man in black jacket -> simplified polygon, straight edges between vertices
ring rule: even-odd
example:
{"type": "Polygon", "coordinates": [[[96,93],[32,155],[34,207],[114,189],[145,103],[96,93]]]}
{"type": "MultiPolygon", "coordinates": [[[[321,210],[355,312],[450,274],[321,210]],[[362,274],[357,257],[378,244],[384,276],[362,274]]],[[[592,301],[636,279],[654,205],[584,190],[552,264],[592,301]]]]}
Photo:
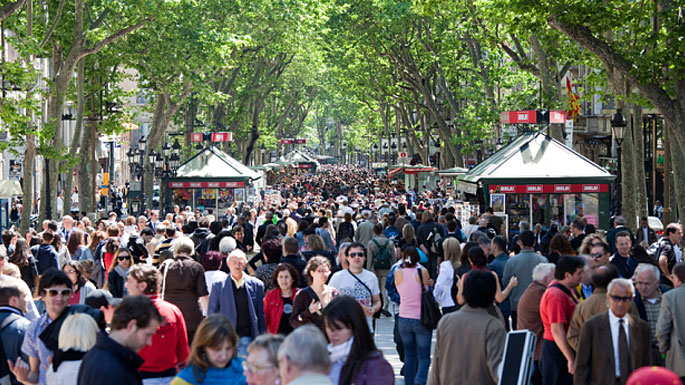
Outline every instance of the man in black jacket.
{"type": "Polygon", "coordinates": [[[143,296],[129,296],[120,303],[114,313],[111,325],[111,332],[109,336],[104,333],[99,334],[95,345],[83,358],[78,376],[78,385],[100,384],[104,385],[135,384],[143,384],[137,370],[143,364],[143,359],[136,353],[146,346],[151,344],[152,339],[162,321],[162,317],[151,300],[143,296]]]}

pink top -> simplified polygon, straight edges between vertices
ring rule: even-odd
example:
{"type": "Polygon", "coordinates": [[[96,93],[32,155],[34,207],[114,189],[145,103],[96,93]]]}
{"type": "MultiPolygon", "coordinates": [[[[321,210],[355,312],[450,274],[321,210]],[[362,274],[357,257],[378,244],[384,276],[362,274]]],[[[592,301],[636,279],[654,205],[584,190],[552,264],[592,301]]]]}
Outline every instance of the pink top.
{"type": "Polygon", "coordinates": [[[421,289],[420,284],[416,281],[416,276],[418,272],[416,267],[412,268],[402,268],[403,274],[403,280],[401,284],[396,287],[400,296],[399,316],[404,318],[413,319],[420,319],[421,309],[421,289]]]}

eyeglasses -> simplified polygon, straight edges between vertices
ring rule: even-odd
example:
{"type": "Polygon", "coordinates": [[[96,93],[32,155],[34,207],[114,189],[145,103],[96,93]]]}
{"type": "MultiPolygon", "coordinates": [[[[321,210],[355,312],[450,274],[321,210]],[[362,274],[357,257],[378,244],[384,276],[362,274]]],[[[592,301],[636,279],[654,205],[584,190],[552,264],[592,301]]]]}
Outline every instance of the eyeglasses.
{"type": "Polygon", "coordinates": [[[592,254],[592,258],[597,259],[601,258],[602,257],[602,253],[594,253],[596,254],[592,254]]]}
{"type": "Polygon", "coordinates": [[[72,289],[60,289],[62,290],[54,289],[47,289],[46,292],[48,293],[50,297],[54,297],[58,295],[59,294],[64,297],[66,296],[70,296],[72,292],[72,289]]]}
{"type": "Polygon", "coordinates": [[[347,255],[352,258],[359,257],[364,257],[364,253],[363,252],[359,252],[355,253],[356,252],[352,252],[347,255]]]}
{"type": "Polygon", "coordinates": [[[593,243],[592,242],[591,247],[600,247],[605,245],[602,243],[593,243]]]}
{"type": "Polygon", "coordinates": [[[609,295],[610,298],[617,302],[625,302],[625,303],[629,302],[633,300],[633,297],[631,296],[625,296],[627,297],[621,296],[609,295]]]}
{"type": "Polygon", "coordinates": [[[118,258],[117,258],[119,261],[130,260],[130,256],[118,256],[118,258]]]}
{"type": "Polygon", "coordinates": [[[276,366],[270,365],[266,365],[262,366],[262,365],[251,364],[246,361],[243,361],[242,365],[243,369],[246,373],[255,373],[264,370],[273,368],[276,366]]]}

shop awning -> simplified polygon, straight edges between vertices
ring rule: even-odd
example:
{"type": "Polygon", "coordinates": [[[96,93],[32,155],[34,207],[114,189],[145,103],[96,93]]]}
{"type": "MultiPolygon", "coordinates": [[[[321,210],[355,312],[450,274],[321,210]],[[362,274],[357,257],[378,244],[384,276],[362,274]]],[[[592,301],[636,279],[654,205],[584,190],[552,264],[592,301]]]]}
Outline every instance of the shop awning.
{"type": "Polygon", "coordinates": [[[468,169],[460,167],[454,167],[448,169],[438,170],[437,173],[441,176],[457,176],[465,174],[468,172],[468,169]]]}
{"type": "Polygon", "coordinates": [[[200,152],[180,166],[174,179],[185,178],[209,178],[217,180],[255,180],[261,177],[258,173],[252,170],[227,154],[213,146],[209,146],[200,151],[200,152]]]}
{"type": "Polygon", "coordinates": [[[512,142],[501,149],[460,178],[462,181],[476,184],[482,181],[509,180],[530,180],[559,179],[604,181],[609,182],[616,178],[606,170],[558,141],[540,132],[521,135],[512,142]]]}
{"type": "Polygon", "coordinates": [[[396,168],[388,172],[388,176],[390,176],[402,170],[401,166],[400,168],[396,168]]]}

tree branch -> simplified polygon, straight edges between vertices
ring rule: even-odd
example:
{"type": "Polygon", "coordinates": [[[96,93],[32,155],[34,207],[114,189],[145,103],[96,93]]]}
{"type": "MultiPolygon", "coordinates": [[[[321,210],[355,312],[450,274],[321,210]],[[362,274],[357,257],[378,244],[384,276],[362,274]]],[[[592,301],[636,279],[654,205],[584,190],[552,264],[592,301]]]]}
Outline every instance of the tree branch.
{"type": "Polygon", "coordinates": [[[107,45],[145,26],[147,22],[151,20],[151,18],[149,18],[139,23],[120,30],[105,38],[96,43],[92,48],[88,49],[84,49],[78,57],[81,58],[98,52],[107,45]]]}
{"type": "Polygon", "coordinates": [[[17,0],[17,1],[6,4],[1,7],[0,8],[0,22],[4,21],[7,18],[17,11],[17,10],[23,6],[26,1],[27,0],[17,0]]]}
{"type": "Polygon", "coordinates": [[[64,0],[60,0],[56,14],[55,20],[40,43],[39,46],[40,49],[43,49],[45,45],[48,42],[61,19],[61,18],[66,1],[64,0]]]}

